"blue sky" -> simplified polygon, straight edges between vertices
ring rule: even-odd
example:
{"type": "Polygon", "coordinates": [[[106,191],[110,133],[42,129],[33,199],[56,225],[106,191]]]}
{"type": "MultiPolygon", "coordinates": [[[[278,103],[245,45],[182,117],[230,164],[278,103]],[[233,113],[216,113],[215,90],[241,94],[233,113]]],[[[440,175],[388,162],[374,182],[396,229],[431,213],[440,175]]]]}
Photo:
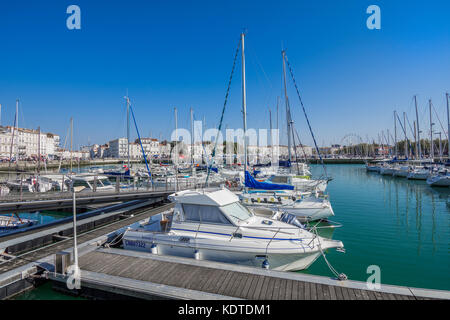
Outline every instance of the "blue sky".
{"type": "MultiPolygon", "coordinates": [[[[132,1],[60,1],[1,1],[0,6],[0,99],[3,125],[12,124],[16,97],[21,99],[20,125],[57,133],[65,139],[70,117],[74,116],[75,146],[104,142],[126,134],[124,96],[128,88],[142,136],[168,137],[174,127],[173,108],[178,107],[179,127],[188,127],[190,106],[194,109],[196,119],[206,119],[207,127],[216,126],[219,120],[235,49],[242,29],[247,29],[246,44],[248,127],[259,128],[269,126],[268,107],[275,111],[277,97],[282,93],[281,47],[285,47],[302,94],[303,99],[319,144],[340,143],[346,134],[353,133],[372,139],[382,130],[393,129],[393,110],[408,112],[410,120],[414,119],[412,96],[417,93],[423,130],[428,126],[427,100],[431,97],[445,127],[445,92],[450,90],[450,1],[381,1],[377,0],[315,1],[132,1]],[[66,9],[71,3],[81,7],[81,30],[67,30],[66,25],[66,9]],[[366,26],[366,9],[371,3],[381,7],[381,30],[369,30],[366,26]]],[[[241,127],[241,78],[239,61],[233,82],[224,124],[231,127],[241,127]]],[[[294,89],[289,83],[289,93],[294,120],[303,143],[312,144],[294,89]]],[[[280,124],[285,114],[280,113],[280,124]]]]}

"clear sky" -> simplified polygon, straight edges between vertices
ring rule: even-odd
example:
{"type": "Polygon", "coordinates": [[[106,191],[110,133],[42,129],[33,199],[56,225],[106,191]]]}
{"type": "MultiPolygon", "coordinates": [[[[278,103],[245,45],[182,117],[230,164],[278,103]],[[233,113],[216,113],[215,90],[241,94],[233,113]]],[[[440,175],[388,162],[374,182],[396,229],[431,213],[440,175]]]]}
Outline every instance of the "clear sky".
{"type": "MultiPolygon", "coordinates": [[[[418,94],[420,121],[424,131],[428,125],[427,100],[431,98],[444,126],[446,126],[445,92],[450,90],[450,1],[357,0],[333,1],[235,1],[231,0],[197,1],[83,1],[19,1],[0,2],[0,99],[3,125],[12,124],[16,97],[21,99],[20,126],[58,133],[64,140],[69,124],[70,115],[74,117],[75,146],[104,142],[126,134],[124,94],[128,88],[142,136],[168,137],[174,126],[173,108],[178,107],[179,127],[188,127],[190,106],[194,109],[196,119],[206,118],[206,127],[217,126],[219,119],[234,54],[241,30],[247,29],[246,44],[248,127],[259,128],[269,126],[268,107],[275,111],[277,98],[282,92],[281,80],[282,74],[281,47],[285,47],[302,94],[303,99],[319,144],[340,143],[346,134],[353,133],[372,139],[382,130],[393,129],[393,110],[408,112],[410,121],[414,120],[412,96],[418,94]],[[68,30],[66,26],[66,7],[76,3],[81,9],[81,30],[68,30]],[[376,3],[381,9],[381,30],[369,30],[366,26],[366,7],[376,3]]],[[[233,82],[224,124],[231,127],[241,127],[241,78],[239,61],[233,82]]],[[[304,143],[312,144],[293,86],[289,83],[289,93],[294,120],[304,143]]]]}

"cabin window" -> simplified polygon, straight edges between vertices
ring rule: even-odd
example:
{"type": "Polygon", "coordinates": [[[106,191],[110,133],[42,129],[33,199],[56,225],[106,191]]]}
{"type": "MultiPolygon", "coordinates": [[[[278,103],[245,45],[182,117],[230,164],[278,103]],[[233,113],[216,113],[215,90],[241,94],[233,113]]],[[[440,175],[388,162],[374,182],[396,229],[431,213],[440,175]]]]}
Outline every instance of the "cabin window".
{"type": "Polygon", "coordinates": [[[213,206],[195,205],[187,204],[183,204],[183,209],[186,222],[187,221],[192,221],[204,223],[227,224],[231,224],[227,218],[223,216],[222,212],[217,207],[213,206]]]}
{"type": "Polygon", "coordinates": [[[101,179],[100,181],[102,182],[104,186],[108,186],[112,185],[110,181],[107,179],[101,179]]]}
{"type": "Polygon", "coordinates": [[[221,210],[231,219],[236,222],[245,221],[252,217],[252,213],[245,207],[239,203],[235,202],[221,207],[221,210]]]}
{"type": "Polygon", "coordinates": [[[288,182],[288,177],[286,176],[273,176],[268,180],[273,183],[287,184],[288,182]]]}

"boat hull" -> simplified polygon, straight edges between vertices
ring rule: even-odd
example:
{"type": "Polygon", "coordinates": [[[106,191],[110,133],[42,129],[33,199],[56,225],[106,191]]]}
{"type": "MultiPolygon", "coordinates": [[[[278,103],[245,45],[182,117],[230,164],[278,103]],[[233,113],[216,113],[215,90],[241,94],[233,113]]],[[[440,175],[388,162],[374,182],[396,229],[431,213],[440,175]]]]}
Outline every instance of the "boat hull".
{"type": "Polygon", "coordinates": [[[262,267],[262,263],[266,258],[269,263],[269,268],[273,270],[284,271],[295,271],[307,269],[320,255],[319,251],[294,254],[290,253],[285,254],[279,253],[269,253],[265,255],[258,251],[252,252],[240,252],[232,250],[225,250],[225,248],[217,250],[199,247],[195,248],[191,246],[177,245],[155,241],[147,240],[140,238],[125,235],[123,241],[124,249],[152,253],[152,245],[154,254],[163,255],[182,257],[203,260],[227,263],[257,267],[262,267]]]}
{"type": "Polygon", "coordinates": [[[449,187],[450,185],[450,176],[438,176],[436,177],[429,177],[427,180],[427,182],[430,186],[435,187],[449,187]]]}

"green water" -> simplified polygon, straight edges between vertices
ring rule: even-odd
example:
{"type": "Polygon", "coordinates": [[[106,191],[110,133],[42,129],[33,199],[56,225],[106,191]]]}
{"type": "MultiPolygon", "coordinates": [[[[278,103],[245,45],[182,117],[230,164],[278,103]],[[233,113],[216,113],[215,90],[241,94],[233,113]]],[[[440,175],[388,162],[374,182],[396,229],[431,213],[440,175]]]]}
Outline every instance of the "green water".
{"type": "MultiPolygon", "coordinates": [[[[450,190],[429,187],[425,181],[411,181],[404,178],[394,178],[366,172],[363,165],[327,165],[327,172],[334,179],[329,183],[328,190],[335,215],[331,220],[342,223],[342,227],[334,230],[333,238],[343,241],[347,253],[342,253],[331,250],[327,255],[328,259],[337,270],[346,274],[350,279],[364,281],[368,278],[367,267],[374,264],[381,268],[381,283],[416,287],[450,290],[450,206],[449,202],[450,190]]],[[[21,299],[64,299],[68,297],[52,291],[50,286],[43,286],[19,297],[21,299]]],[[[305,273],[327,276],[332,275],[323,259],[319,258],[305,273]]],[[[313,165],[311,169],[314,175],[321,176],[322,167],[313,165]]]]}
{"type": "Polygon", "coordinates": [[[17,296],[12,300],[85,300],[85,299],[78,297],[67,295],[62,294],[57,292],[52,289],[52,283],[48,282],[44,284],[33,290],[29,291],[17,296]]]}
{"type": "MultiPolygon", "coordinates": [[[[368,278],[367,267],[371,265],[379,265],[381,272],[381,283],[407,286],[450,290],[450,218],[449,189],[431,188],[423,181],[411,181],[404,178],[395,178],[366,172],[365,167],[361,165],[327,165],[327,172],[334,179],[329,183],[328,190],[335,215],[332,220],[342,223],[343,227],[334,230],[333,238],[343,241],[347,253],[341,253],[331,250],[327,256],[332,265],[340,272],[345,273],[350,279],[364,281],[368,278]]],[[[321,257],[305,273],[328,276],[332,275],[321,257]]],[[[321,166],[312,166],[313,174],[320,175],[322,170],[321,166]]]]}

